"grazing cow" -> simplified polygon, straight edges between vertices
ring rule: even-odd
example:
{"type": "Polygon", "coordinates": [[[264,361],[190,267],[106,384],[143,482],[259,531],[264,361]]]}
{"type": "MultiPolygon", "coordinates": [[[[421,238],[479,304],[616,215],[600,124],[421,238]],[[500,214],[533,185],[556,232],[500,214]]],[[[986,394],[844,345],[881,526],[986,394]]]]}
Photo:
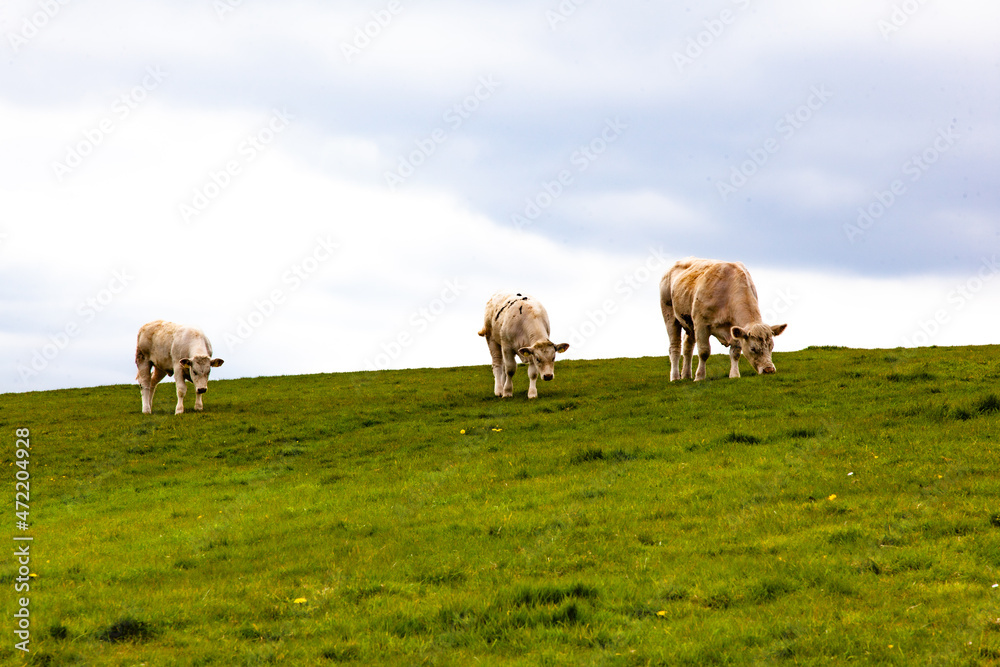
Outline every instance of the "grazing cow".
{"type": "Polygon", "coordinates": [[[532,297],[520,294],[498,293],[492,296],[486,307],[483,329],[478,334],[485,337],[491,354],[496,396],[513,397],[513,379],[517,366],[517,356],[528,365],[529,388],[528,399],[537,397],[536,381],[539,373],[546,382],[553,379],[556,353],[564,353],[569,347],[568,343],[554,344],[549,339],[550,327],[547,312],[540,302],[532,297]]]}
{"type": "Polygon", "coordinates": [[[759,375],[776,373],[771,357],[773,338],[783,332],[787,325],[767,325],[762,322],[756,288],[743,263],[689,258],[679,261],[662,277],[660,284],[661,309],[670,340],[671,381],[691,378],[693,348],[697,342],[699,363],[694,379],[703,380],[706,376],[706,364],[710,354],[710,337],[714,335],[722,344],[730,348],[731,367],[729,377],[738,378],[741,351],[759,375]],[[685,333],[683,350],[684,360],[683,371],[680,366],[682,328],[685,333]]]}
{"type": "Polygon", "coordinates": [[[149,415],[152,411],[152,401],[157,384],[167,376],[174,376],[177,389],[176,415],[184,412],[183,401],[187,391],[186,381],[192,382],[196,390],[195,411],[203,410],[202,396],[206,392],[211,368],[220,366],[224,363],[222,359],[213,359],[211,343],[201,330],[161,320],[143,324],[138,333],[135,359],[138,370],[137,378],[142,392],[142,412],[149,415]]]}

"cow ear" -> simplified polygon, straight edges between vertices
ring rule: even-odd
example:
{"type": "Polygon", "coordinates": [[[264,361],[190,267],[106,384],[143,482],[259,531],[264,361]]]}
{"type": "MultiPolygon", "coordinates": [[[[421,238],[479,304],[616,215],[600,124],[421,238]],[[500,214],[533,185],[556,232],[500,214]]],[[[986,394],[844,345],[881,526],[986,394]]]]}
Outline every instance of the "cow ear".
{"type": "Polygon", "coordinates": [[[533,352],[531,348],[527,347],[523,347],[517,350],[517,354],[526,360],[533,357],[533,352]]]}
{"type": "Polygon", "coordinates": [[[180,365],[185,368],[190,368],[191,366],[191,360],[187,358],[183,358],[179,360],[180,365]]]}
{"type": "Polygon", "coordinates": [[[734,339],[742,339],[746,337],[746,332],[738,326],[733,326],[731,329],[731,334],[734,339]]]}
{"type": "Polygon", "coordinates": [[[223,365],[224,361],[224,360],[220,358],[215,358],[217,359],[212,359],[210,363],[211,367],[219,367],[223,365]]]}
{"type": "Polygon", "coordinates": [[[774,336],[780,335],[786,328],[788,324],[782,324],[776,325],[771,326],[771,331],[774,336]]]}
{"type": "Polygon", "coordinates": [[[569,348],[569,344],[567,343],[563,343],[561,344],[557,344],[555,347],[556,352],[559,353],[565,353],[569,348]]]}

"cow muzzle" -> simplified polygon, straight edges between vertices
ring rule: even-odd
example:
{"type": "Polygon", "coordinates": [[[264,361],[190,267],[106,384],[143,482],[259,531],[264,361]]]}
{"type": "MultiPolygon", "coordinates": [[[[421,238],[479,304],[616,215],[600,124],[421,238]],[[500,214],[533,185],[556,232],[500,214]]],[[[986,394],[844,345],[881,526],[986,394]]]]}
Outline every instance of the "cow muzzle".
{"type": "Polygon", "coordinates": [[[207,392],[207,388],[198,388],[197,390],[197,394],[203,394],[207,392]]]}
{"type": "Polygon", "coordinates": [[[554,378],[554,374],[544,374],[541,378],[545,381],[550,381],[554,378]]]}
{"type": "Polygon", "coordinates": [[[776,373],[776,369],[772,364],[771,366],[767,366],[763,368],[760,372],[762,374],[774,374],[776,373]]]}

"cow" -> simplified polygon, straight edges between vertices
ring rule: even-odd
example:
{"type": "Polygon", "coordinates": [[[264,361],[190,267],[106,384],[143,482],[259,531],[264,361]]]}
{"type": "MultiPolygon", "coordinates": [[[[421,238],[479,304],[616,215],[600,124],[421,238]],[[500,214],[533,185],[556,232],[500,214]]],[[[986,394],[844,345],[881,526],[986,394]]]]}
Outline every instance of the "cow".
{"type": "Polygon", "coordinates": [[[554,365],[556,354],[567,352],[569,343],[554,344],[549,340],[550,326],[546,310],[538,300],[528,295],[499,292],[491,297],[486,306],[483,329],[479,331],[479,335],[485,337],[492,359],[492,366],[495,382],[494,395],[506,398],[513,396],[513,379],[517,366],[517,356],[528,365],[529,388],[527,395],[529,399],[537,397],[536,379],[540,375],[545,382],[554,379],[554,365]]]}
{"type": "Polygon", "coordinates": [[[205,334],[199,329],[159,320],[142,325],[138,333],[135,359],[138,371],[137,375],[142,395],[142,413],[151,414],[153,397],[157,384],[167,376],[173,376],[176,382],[177,400],[175,414],[184,413],[183,401],[187,391],[186,382],[191,382],[196,390],[195,411],[203,410],[202,396],[206,392],[211,368],[223,365],[223,359],[212,358],[212,346],[205,334]]]}
{"type": "Polygon", "coordinates": [[[677,261],[663,276],[660,283],[661,310],[670,341],[669,352],[671,367],[670,381],[691,378],[693,349],[697,342],[699,363],[694,380],[705,380],[706,364],[710,354],[710,337],[714,336],[724,345],[730,348],[730,378],[740,378],[739,361],[742,352],[758,374],[774,374],[776,370],[771,358],[775,337],[783,332],[787,325],[767,325],[762,322],[756,289],[748,271],[742,263],[692,258],[677,261]],[[680,366],[682,329],[685,333],[683,351],[684,361],[682,370],[680,366]]]}

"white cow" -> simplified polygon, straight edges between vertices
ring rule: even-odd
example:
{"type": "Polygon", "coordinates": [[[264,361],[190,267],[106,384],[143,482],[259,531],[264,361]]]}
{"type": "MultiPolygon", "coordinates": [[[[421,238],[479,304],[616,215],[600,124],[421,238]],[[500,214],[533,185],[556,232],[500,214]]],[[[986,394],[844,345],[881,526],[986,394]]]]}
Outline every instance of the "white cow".
{"type": "Polygon", "coordinates": [[[513,397],[513,377],[516,371],[518,355],[528,366],[529,387],[528,399],[537,397],[536,381],[539,373],[546,382],[553,379],[556,353],[564,353],[569,347],[568,343],[554,344],[549,339],[550,327],[547,312],[539,301],[527,295],[506,293],[496,293],[490,299],[485,309],[484,326],[478,335],[485,337],[491,354],[496,396],[513,397]]]}
{"type": "Polygon", "coordinates": [[[157,384],[167,376],[174,376],[177,389],[176,415],[184,412],[183,401],[187,391],[186,381],[192,382],[196,390],[195,411],[203,410],[202,396],[206,392],[211,368],[220,366],[225,362],[221,359],[213,359],[211,343],[201,330],[161,320],[143,324],[138,333],[135,359],[138,370],[137,378],[142,392],[142,412],[149,415],[152,411],[152,401],[157,384]]]}
{"type": "Polygon", "coordinates": [[[787,325],[767,325],[762,322],[756,288],[743,263],[687,258],[676,263],[662,278],[660,284],[661,309],[670,341],[671,380],[691,378],[693,349],[696,342],[698,347],[699,363],[694,379],[703,380],[706,376],[706,364],[710,354],[710,337],[714,335],[722,344],[730,348],[731,366],[729,378],[738,378],[741,351],[759,375],[776,373],[771,357],[774,344],[773,338],[783,332],[787,325]],[[682,328],[685,333],[683,349],[684,365],[680,367],[682,328]]]}

